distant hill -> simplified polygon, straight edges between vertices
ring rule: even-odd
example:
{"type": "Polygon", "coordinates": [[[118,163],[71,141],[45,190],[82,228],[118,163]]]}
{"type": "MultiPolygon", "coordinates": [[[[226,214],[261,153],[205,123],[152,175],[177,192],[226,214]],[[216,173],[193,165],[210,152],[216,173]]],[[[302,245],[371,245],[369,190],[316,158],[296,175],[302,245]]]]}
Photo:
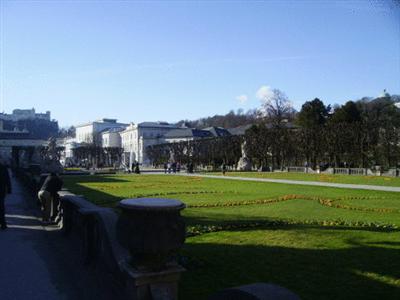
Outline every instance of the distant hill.
{"type": "Polygon", "coordinates": [[[195,120],[182,120],[176,123],[179,127],[184,125],[191,128],[198,128],[200,129],[210,127],[214,127],[232,128],[245,125],[255,123],[257,116],[257,110],[250,110],[244,113],[243,110],[239,110],[235,113],[232,109],[230,112],[224,115],[216,115],[195,120]]]}

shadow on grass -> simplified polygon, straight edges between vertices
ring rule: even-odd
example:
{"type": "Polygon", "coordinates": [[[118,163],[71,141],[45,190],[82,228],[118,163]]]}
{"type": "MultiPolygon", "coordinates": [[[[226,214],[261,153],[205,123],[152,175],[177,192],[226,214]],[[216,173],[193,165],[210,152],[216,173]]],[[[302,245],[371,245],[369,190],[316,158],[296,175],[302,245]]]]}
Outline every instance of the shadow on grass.
{"type": "Polygon", "coordinates": [[[281,285],[295,292],[303,299],[400,299],[400,250],[391,248],[363,246],[357,245],[342,249],[299,249],[286,247],[247,245],[230,245],[207,243],[186,243],[182,254],[187,256],[186,272],[183,276],[180,286],[181,299],[204,299],[212,293],[224,288],[258,282],[268,282],[281,285]]]}
{"type": "Polygon", "coordinates": [[[239,220],[232,216],[222,215],[223,218],[212,218],[201,216],[185,216],[184,218],[187,226],[194,226],[198,225],[203,226],[226,226],[233,225],[233,229],[228,231],[250,231],[256,229],[268,229],[272,230],[281,229],[291,230],[296,229],[311,229],[334,230],[346,230],[353,231],[351,230],[378,232],[400,232],[400,229],[396,228],[390,228],[367,226],[330,225],[307,224],[300,219],[297,224],[290,224],[294,220],[290,220],[287,224],[284,218],[277,218],[255,217],[248,216],[245,220],[241,219],[239,220]]]}
{"type": "Polygon", "coordinates": [[[81,184],[88,183],[109,183],[113,184],[118,183],[125,183],[130,181],[122,179],[120,177],[116,177],[97,175],[95,176],[67,176],[63,177],[64,183],[64,187],[68,189],[71,192],[77,195],[82,195],[88,200],[95,204],[110,207],[114,207],[119,201],[123,199],[102,191],[98,189],[90,188],[81,184]]]}
{"type": "Polygon", "coordinates": [[[382,242],[370,242],[366,244],[375,245],[379,245],[394,246],[399,246],[400,248],[400,242],[389,241],[386,241],[382,242]]]}
{"type": "Polygon", "coordinates": [[[107,182],[111,183],[128,182],[130,181],[126,180],[125,180],[120,177],[113,177],[109,175],[87,175],[83,176],[77,175],[70,175],[68,176],[62,176],[62,180],[63,179],[65,183],[70,183],[74,184],[81,183],[86,183],[90,182],[101,183],[107,182]]]}

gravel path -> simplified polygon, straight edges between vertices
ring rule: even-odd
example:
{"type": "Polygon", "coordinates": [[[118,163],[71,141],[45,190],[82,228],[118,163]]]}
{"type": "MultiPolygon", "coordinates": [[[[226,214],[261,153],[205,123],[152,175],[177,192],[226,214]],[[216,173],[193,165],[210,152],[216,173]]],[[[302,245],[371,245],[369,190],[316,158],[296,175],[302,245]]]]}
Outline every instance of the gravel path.
{"type": "Polygon", "coordinates": [[[350,189],[355,189],[370,190],[379,191],[396,192],[400,192],[400,187],[385,186],[367,185],[351,184],[333,183],[310,181],[302,181],[294,180],[276,179],[256,178],[244,177],[215,175],[197,174],[177,173],[177,175],[188,176],[194,176],[207,178],[220,179],[224,179],[244,181],[264,182],[289,184],[300,185],[318,186],[327,187],[341,188],[350,189]]]}

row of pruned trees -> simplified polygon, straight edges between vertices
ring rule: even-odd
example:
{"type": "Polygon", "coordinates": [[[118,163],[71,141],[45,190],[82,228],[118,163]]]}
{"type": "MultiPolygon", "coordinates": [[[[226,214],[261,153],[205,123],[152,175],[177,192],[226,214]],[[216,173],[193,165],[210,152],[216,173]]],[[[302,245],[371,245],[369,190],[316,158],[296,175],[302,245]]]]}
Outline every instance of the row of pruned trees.
{"type": "Polygon", "coordinates": [[[198,166],[212,166],[217,167],[223,164],[235,166],[241,156],[241,149],[242,137],[236,136],[228,136],[226,137],[221,137],[201,139],[154,145],[147,147],[147,155],[154,165],[162,165],[167,162],[171,161],[178,162],[181,164],[187,164],[191,163],[198,166]]]}
{"type": "Polygon", "coordinates": [[[76,159],[79,165],[87,167],[117,167],[121,162],[121,158],[123,149],[119,147],[104,147],[98,146],[94,144],[86,144],[88,145],[83,145],[73,149],[73,155],[76,159]]]}

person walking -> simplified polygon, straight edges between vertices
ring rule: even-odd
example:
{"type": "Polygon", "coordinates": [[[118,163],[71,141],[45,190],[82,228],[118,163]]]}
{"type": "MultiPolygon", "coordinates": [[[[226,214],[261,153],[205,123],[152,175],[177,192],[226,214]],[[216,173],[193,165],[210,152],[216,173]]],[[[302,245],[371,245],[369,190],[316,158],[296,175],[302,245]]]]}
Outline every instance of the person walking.
{"type": "Polygon", "coordinates": [[[5,216],[5,203],[4,203],[6,195],[11,193],[11,183],[7,167],[1,160],[0,162],[0,221],[1,229],[3,230],[7,228],[7,226],[5,216]]]}
{"type": "Polygon", "coordinates": [[[139,162],[137,162],[136,161],[134,170],[135,174],[140,174],[140,171],[139,162]]]}
{"type": "Polygon", "coordinates": [[[49,224],[51,220],[55,220],[59,213],[58,208],[59,199],[58,198],[58,191],[62,189],[63,182],[59,176],[55,173],[51,173],[46,179],[43,184],[39,192],[38,193],[38,197],[42,204],[43,224],[49,224]]]}
{"type": "Polygon", "coordinates": [[[166,162],[164,164],[164,173],[167,174],[168,166],[166,162]]]}
{"type": "Polygon", "coordinates": [[[227,169],[227,167],[225,163],[223,163],[222,166],[222,172],[224,176],[225,176],[227,169]]]}

